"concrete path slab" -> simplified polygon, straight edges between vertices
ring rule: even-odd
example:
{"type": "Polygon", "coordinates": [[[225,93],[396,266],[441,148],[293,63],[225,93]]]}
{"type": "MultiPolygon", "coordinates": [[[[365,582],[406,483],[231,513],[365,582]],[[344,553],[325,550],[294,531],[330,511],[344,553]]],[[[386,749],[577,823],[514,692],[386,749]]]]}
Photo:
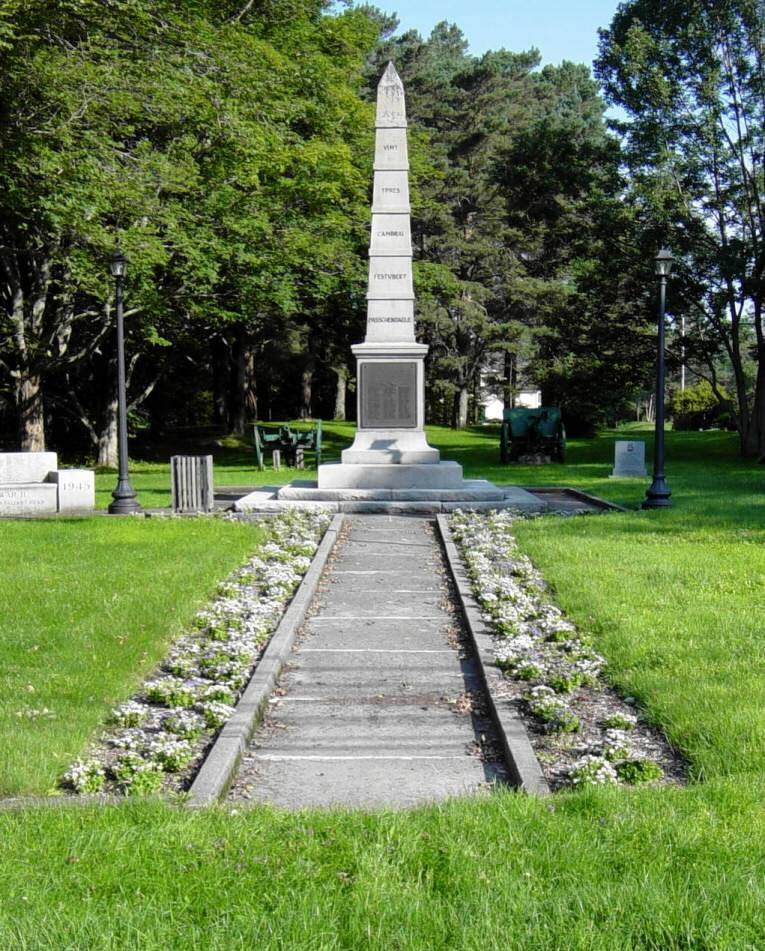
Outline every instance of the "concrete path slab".
{"type": "MultiPolygon", "coordinates": [[[[355,756],[344,759],[277,759],[265,752],[259,757],[246,757],[233,795],[237,800],[277,804],[294,809],[339,806],[354,808],[396,807],[401,808],[416,806],[424,801],[473,793],[477,791],[477,762],[464,754],[436,758],[430,757],[362,758],[355,756]]],[[[486,779],[501,781],[501,777],[494,777],[489,768],[486,779]]]]}
{"type": "Polygon", "coordinates": [[[415,599],[417,608],[424,613],[431,614],[438,610],[442,602],[441,592],[434,588],[408,588],[402,587],[389,590],[387,586],[383,592],[377,592],[377,596],[374,600],[370,598],[369,588],[350,585],[344,585],[341,587],[333,586],[325,599],[325,607],[329,615],[357,618],[375,616],[380,612],[386,617],[393,616],[401,611],[401,605],[415,599]]]}
{"type": "Polygon", "coordinates": [[[463,637],[461,621],[448,587],[441,550],[429,520],[408,517],[358,515],[347,517],[348,533],[339,543],[264,722],[256,733],[230,793],[231,798],[295,808],[330,805],[403,807],[481,790],[493,781],[508,782],[504,763],[497,756],[493,724],[480,705],[465,713],[464,695],[481,691],[481,675],[463,637]]]}
{"type": "MultiPolygon", "coordinates": [[[[410,622],[404,625],[386,618],[364,619],[314,618],[306,629],[311,635],[310,646],[306,645],[305,652],[328,650],[339,652],[364,652],[368,654],[383,652],[392,655],[396,652],[445,653],[448,664],[452,664],[452,650],[444,644],[444,632],[450,629],[445,627],[448,622],[441,618],[424,617],[416,623],[410,622]]],[[[395,657],[391,656],[391,661],[396,661],[395,657]]]]}
{"type": "Polygon", "coordinates": [[[381,589],[388,594],[400,591],[404,592],[413,591],[441,591],[441,583],[438,578],[425,572],[415,575],[410,571],[395,569],[374,570],[344,569],[336,569],[333,574],[333,585],[335,591],[348,590],[363,590],[368,593],[380,592],[381,589]]]}

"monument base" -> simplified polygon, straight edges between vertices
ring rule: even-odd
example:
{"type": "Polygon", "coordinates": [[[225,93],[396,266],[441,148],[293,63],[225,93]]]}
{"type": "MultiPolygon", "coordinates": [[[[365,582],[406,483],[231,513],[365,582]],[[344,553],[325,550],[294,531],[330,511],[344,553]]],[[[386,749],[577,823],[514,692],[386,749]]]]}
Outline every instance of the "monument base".
{"type": "Polygon", "coordinates": [[[320,466],[318,472],[318,489],[445,489],[459,489],[463,483],[462,467],[458,463],[449,461],[423,464],[409,464],[376,462],[367,464],[348,464],[345,460],[341,463],[331,463],[320,466]]]}
{"type": "MultiPolygon", "coordinates": [[[[315,481],[301,480],[286,486],[261,486],[235,502],[232,509],[237,512],[268,515],[293,509],[313,511],[319,510],[354,514],[410,515],[424,517],[458,510],[488,511],[509,510],[520,514],[545,512],[549,507],[544,500],[519,487],[494,485],[484,480],[465,480],[456,488],[417,489],[405,488],[319,488],[315,481]]],[[[349,468],[336,463],[332,468],[338,470],[349,468]]],[[[419,468],[440,469],[440,465],[419,468]]],[[[395,466],[400,471],[410,467],[395,466]]],[[[358,467],[366,469],[388,467],[358,467]]]]}
{"type": "Polygon", "coordinates": [[[342,464],[381,465],[437,465],[440,461],[440,452],[428,445],[425,434],[422,430],[405,430],[381,429],[379,430],[358,430],[353,445],[341,454],[342,464]]]}

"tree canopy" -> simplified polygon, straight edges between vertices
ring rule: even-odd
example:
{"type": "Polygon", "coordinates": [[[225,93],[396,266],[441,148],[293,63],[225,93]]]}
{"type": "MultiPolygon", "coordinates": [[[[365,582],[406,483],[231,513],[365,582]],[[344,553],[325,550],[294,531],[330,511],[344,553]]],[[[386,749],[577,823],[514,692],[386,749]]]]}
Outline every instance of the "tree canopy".
{"type": "Polygon", "coordinates": [[[428,344],[428,418],[461,426],[479,420],[481,401],[493,392],[511,406],[522,388],[538,386],[577,428],[618,419],[631,399],[651,385],[654,356],[651,259],[662,242],[670,244],[680,260],[670,297],[674,317],[685,319],[686,335],[671,334],[671,344],[723,401],[732,392],[744,451],[765,453],[765,366],[763,336],[763,8],[753,0],[631,0],[622,4],[602,39],[595,77],[580,63],[541,67],[540,52],[496,50],[474,57],[458,25],[440,22],[427,38],[413,31],[396,35],[397,21],[368,4],[337,6],[321,0],[159,0],[0,0],[0,429],[6,442],[37,450],[48,442],[113,465],[116,448],[112,285],[107,264],[118,240],[128,258],[127,317],[131,422],[154,431],[200,423],[242,433],[248,419],[297,415],[344,415],[354,384],[350,345],[363,336],[375,90],[385,62],[392,58],[405,83],[409,115],[418,333],[428,344]],[[606,121],[606,101],[621,107],[622,121],[606,121]]]}
{"type": "Polygon", "coordinates": [[[688,320],[687,344],[704,369],[700,371],[723,401],[718,372],[721,353],[731,368],[743,450],[765,458],[765,340],[763,324],[763,296],[765,292],[765,206],[763,202],[765,149],[765,64],[763,57],[765,10],[757,0],[631,0],[621,5],[609,29],[601,31],[600,54],[595,68],[610,101],[623,109],[627,119],[618,124],[624,140],[633,198],[644,232],[671,246],[679,256],[679,276],[673,287],[673,307],[688,320]]]}

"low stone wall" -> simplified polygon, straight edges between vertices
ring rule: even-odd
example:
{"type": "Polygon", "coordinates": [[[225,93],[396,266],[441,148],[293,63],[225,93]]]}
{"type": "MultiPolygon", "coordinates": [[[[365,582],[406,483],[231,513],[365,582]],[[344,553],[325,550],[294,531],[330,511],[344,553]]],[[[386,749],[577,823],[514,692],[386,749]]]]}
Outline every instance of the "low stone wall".
{"type": "Polygon", "coordinates": [[[95,507],[95,483],[93,470],[71,469],[58,470],[57,453],[47,452],[20,452],[16,453],[0,453],[0,517],[8,517],[61,514],[92,511],[95,507]]]}

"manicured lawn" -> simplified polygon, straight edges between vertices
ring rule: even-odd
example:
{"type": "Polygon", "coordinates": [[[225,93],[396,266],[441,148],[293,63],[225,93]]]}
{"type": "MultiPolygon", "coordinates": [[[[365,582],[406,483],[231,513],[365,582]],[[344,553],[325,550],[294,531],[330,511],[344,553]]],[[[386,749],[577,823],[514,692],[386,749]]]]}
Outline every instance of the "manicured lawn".
{"type": "Polygon", "coordinates": [[[104,809],[36,810],[0,815],[3,862],[0,866],[0,945],[6,948],[149,949],[296,949],[459,951],[611,951],[763,948],[765,944],[765,819],[761,785],[749,779],[681,790],[577,793],[556,797],[554,804],[512,794],[398,814],[306,813],[291,816],[261,808],[230,814],[221,808],[198,813],[147,804],[104,809]]]}
{"type": "MultiPolygon", "coordinates": [[[[765,467],[731,458],[735,441],[727,434],[677,434],[669,435],[670,483],[674,492],[673,508],[663,511],[637,511],[600,518],[566,520],[553,525],[549,519],[523,522],[517,526],[518,540],[552,584],[558,601],[583,630],[593,632],[610,665],[612,679],[626,694],[636,696],[677,747],[689,757],[693,777],[702,778],[742,773],[765,777],[765,467]]],[[[630,482],[603,484],[581,480],[583,487],[634,505],[630,482]]],[[[639,480],[635,486],[642,495],[643,485],[639,480]]]]}
{"type": "MultiPolygon", "coordinates": [[[[636,507],[644,495],[646,485],[639,480],[609,479],[614,457],[613,443],[618,439],[645,439],[649,470],[653,443],[651,428],[634,424],[623,429],[603,432],[597,439],[569,439],[566,464],[541,466],[503,465],[499,462],[499,428],[489,425],[460,431],[438,426],[427,427],[429,443],[441,450],[442,457],[461,462],[466,478],[484,478],[502,484],[539,485],[566,485],[593,492],[618,504],[636,507]]],[[[736,458],[737,437],[731,433],[710,432],[706,433],[669,433],[669,476],[673,489],[683,488],[684,498],[689,493],[719,495],[725,485],[718,484],[721,466],[725,473],[725,483],[733,479],[733,505],[748,506],[748,498],[739,498],[741,489],[748,485],[751,492],[760,493],[765,485],[765,471],[736,458]]],[[[271,469],[269,454],[267,468],[261,472],[256,469],[254,452],[248,438],[229,437],[214,456],[215,486],[281,485],[296,479],[316,479],[316,469],[271,469]]],[[[131,481],[145,507],[161,507],[170,505],[169,462],[133,460],[131,464],[131,481]]],[[[339,459],[342,450],[351,444],[355,430],[353,423],[324,422],[324,461],[339,459]]],[[[104,509],[109,502],[117,479],[114,472],[102,471],[96,476],[97,504],[104,509]]]]}
{"type": "Polygon", "coordinates": [[[207,519],[164,520],[91,518],[29,521],[0,521],[0,747],[0,796],[49,792],[62,770],[82,751],[82,747],[112,705],[126,697],[161,658],[170,639],[210,597],[218,581],[244,560],[257,544],[258,532],[252,526],[207,519]]]}
{"type": "MultiPolygon", "coordinates": [[[[609,479],[616,433],[572,443],[566,466],[502,467],[496,462],[496,432],[433,430],[430,438],[471,475],[524,484],[569,484],[611,499],[633,510],[600,517],[535,519],[517,525],[520,543],[543,570],[559,602],[594,638],[610,664],[610,678],[641,704],[689,759],[692,783],[682,789],[578,790],[543,801],[508,793],[396,814],[308,813],[288,815],[261,808],[191,812],[155,803],[131,803],[121,808],[0,811],[0,947],[362,949],[625,949],[758,949],[765,943],[765,467],[736,459],[735,438],[727,434],[669,434],[668,477],[675,494],[671,511],[637,512],[647,483],[609,479]]],[[[83,560],[96,563],[93,521],[79,523],[83,541],[67,543],[71,572],[42,645],[64,642],[67,613],[80,596],[74,584],[83,560]]],[[[28,650],[15,652],[15,686],[54,676],[49,662],[28,650]]],[[[218,462],[219,484],[274,480],[274,473],[254,474],[230,451],[231,466],[218,462]]],[[[135,479],[159,500],[166,488],[166,470],[150,466],[135,479]]],[[[177,523],[180,534],[156,550],[181,552],[183,528],[195,529],[195,523],[177,523]]],[[[13,717],[10,733],[1,738],[4,763],[22,725],[13,717]]],[[[33,571],[14,568],[28,592],[42,587],[33,571]]],[[[650,432],[630,429],[629,436],[650,440],[650,432]]],[[[82,650],[73,650],[90,681],[82,650]]],[[[338,445],[349,428],[335,427],[338,445]]],[[[12,527],[29,538],[28,524],[12,527]]],[[[30,725],[47,731],[55,722],[30,725]]],[[[91,720],[98,723],[105,700],[91,720]]]]}

